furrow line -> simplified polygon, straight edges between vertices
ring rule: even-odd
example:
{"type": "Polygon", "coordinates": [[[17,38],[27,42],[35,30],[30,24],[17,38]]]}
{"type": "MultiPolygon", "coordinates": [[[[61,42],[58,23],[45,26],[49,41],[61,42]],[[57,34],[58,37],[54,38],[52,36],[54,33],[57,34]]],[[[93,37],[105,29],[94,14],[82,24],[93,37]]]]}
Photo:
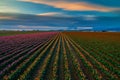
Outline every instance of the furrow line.
{"type": "Polygon", "coordinates": [[[72,77],[70,78],[73,80],[85,80],[86,78],[85,74],[83,73],[81,67],[80,69],[80,65],[77,59],[76,59],[74,54],[72,53],[74,53],[71,48],[69,43],[68,42],[68,41],[64,35],[64,39],[66,44],[66,50],[68,51],[67,54],[68,62],[71,73],[72,77]]]}
{"type": "MultiPolygon", "coordinates": [[[[60,36],[59,35],[57,39],[50,49],[47,54],[48,54],[43,62],[43,64],[40,64],[42,65],[38,67],[38,69],[37,73],[35,77],[35,80],[39,80],[40,78],[40,80],[44,79],[44,76],[46,68],[49,68],[46,66],[48,66],[50,61],[52,60],[49,60],[53,57],[56,45],[59,44],[59,42],[60,38],[59,40],[60,36]]],[[[52,78],[51,80],[53,80],[52,78]]],[[[60,45],[58,45],[58,46],[59,46],[60,45]]],[[[52,72],[51,71],[51,73],[52,73],[52,72]]]]}

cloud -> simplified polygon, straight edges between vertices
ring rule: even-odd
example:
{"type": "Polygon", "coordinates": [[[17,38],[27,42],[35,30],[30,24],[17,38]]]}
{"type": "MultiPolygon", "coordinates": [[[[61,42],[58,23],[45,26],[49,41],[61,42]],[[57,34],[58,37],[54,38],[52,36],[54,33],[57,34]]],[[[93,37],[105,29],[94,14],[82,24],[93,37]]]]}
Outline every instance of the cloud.
{"type": "Polygon", "coordinates": [[[0,20],[15,20],[15,18],[11,16],[0,16],[0,20]]]}
{"type": "Polygon", "coordinates": [[[85,15],[81,17],[85,20],[97,20],[97,16],[93,15],[85,15]]]}
{"type": "Polygon", "coordinates": [[[49,12],[45,13],[37,14],[37,16],[62,16],[66,17],[70,17],[72,16],[68,15],[58,12],[49,12]]]}
{"type": "Polygon", "coordinates": [[[120,8],[114,8],[106,7],[98,5],[92,4],[85,2],[76,2],[62,1],[53,1],[39,0],[19,0],[17,1],[30,2],[39,4],[43,4],[55,7],[56,8],[60,8],[65,10],[74,11],[95,11],[108,12],[118,10],[120,10],[120,8]]]}
{"type": "Polygon", "coordinates": [[[16,26],[20,29],[25,29],[29,28],[29,27],[21,25],[18,25],[20,26],[16,26]]]}
{"type": "Polygon", "coordinates": [[[94,28],[92,27],[77,27],[77,30],[92,30],[94,28]]]}
{"type": "Polygon", "coordinates": [[[12,13],[14,12],[17,13],[21,11],[15,8],[16,7],[6,6],[0,6],[0,13],[12,13]]]}
{"type": "Polygon", "coordinates": [[[46,13],[36,14],[39,16],[51,16],[62,15],[62,13],[54,12],[50,12],[46,13]]]}
{"type": "Polygon", "coordinates": [[[119,26],[120,28],[119,24],[120,26],[120,17],[108,17],[100,16],[102,17],[88,15],[83,17],[82,16],[78,17],[60,17],[38,16],[34,15],[20,14],[13,14],[3,13],[5,14],[0,14],[0,16],[10,16],[15,18],[18,20],[0,20],[0,30],[1,28],[4,29],[11,29],[32,30],[62,30],[60,29],[66,30],[64,29],[69,30],[74,30],[89,29],[90,31],[91,27],[92,27],[97,30],[97,29],[101,30],[111,28],[116,28],[116,31],[119,26]],[[87,16],[87,20],[86,18],[87,16]],[[97,20],[94,20],[95,19],[97,20]]]}
{"type": "Polygon", "coordinates": [[[19,25],[18,24],[17,29],[30,30],[67,30],[68,27],[58,27],[46,26],[29,26],[19,25]]]}

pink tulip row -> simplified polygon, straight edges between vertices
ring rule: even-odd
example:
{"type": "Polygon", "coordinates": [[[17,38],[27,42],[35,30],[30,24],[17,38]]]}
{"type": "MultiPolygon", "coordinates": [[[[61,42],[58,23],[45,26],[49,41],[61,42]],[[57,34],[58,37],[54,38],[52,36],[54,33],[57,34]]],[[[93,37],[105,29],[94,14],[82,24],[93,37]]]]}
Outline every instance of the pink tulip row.
{"type": "Polygon", "coordinates": [[[23,62],[27,57],[27,56],[31,55],[34,51],[38,49],[43,45],[40,44],[44,43],[53,37],[58,33],[56,32],[39,32],[41,33],[28,34],[20,35],[10,36],[0,37],[0,44],[1,42],[0,47],[1,47],[0,50],[0,75],[4,75],[7,72],[12,68],[14,68],[14,66],[16,67],[19,62],[23,62]]]}
{"type": "Polygon", "coordinates": [[[44,39],[46,36],[44,35],[53,34],[56,32],[44,32],[42,33],[38,33],[30,34],[26,34],[22,35],[24,34],[20,35],[10,36],[0,37],[0,44],[1,42],[0,47],[0,54],[4,53],[5,55],[6,51],[8,54],[10,51],[15,49],[25,44],[26,46],[26,44],[30,44],[30,42],[35,43],[37,42],[33,40],[38,40],[42,38],[44,39]]]}

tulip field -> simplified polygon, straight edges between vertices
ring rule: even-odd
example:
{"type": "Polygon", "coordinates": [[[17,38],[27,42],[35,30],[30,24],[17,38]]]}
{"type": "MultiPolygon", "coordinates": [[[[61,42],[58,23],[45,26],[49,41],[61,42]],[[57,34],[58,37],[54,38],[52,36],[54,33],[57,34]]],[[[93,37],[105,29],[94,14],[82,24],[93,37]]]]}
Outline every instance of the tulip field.
{"type": "Polygon", "coordinates": [[[20,31],[19,34],[9,35],[5,35],[0,36],[0,80],[120,80],[120,33],[118,32],[37,32],[21,34],[20,35],[20,31]]]}

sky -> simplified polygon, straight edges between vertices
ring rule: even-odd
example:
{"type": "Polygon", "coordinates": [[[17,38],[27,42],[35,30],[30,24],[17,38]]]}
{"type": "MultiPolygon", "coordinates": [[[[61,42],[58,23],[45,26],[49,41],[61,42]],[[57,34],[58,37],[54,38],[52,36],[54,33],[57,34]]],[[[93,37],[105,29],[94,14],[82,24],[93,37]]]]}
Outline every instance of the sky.
{"type": "Polygon", "coordinates": [[[101,30],[120,31],[120,0],[0,0],[0,30],[94,30],[96,31],[101,30]]]}

